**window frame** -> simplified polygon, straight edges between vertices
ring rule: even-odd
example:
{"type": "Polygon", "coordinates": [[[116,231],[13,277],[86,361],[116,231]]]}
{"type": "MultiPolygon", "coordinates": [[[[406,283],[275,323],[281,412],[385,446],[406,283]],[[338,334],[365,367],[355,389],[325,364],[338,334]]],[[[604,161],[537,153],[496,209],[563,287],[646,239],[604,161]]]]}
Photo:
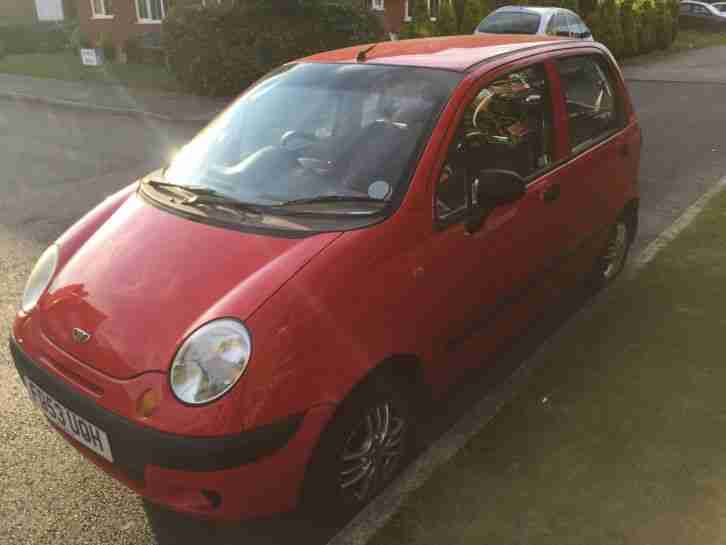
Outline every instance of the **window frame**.
{"type": "Polygon", "coordinates": [[[385,11],[385,0],[371,0],[371,10],[375,11],[379,11],[381,12],[385,11]]]}
{"type": "Polygon", "coordinates": [[[568,160],[580,155],[621,133],[626,128],[628,123],[625,99],[620,81],[610,60],[601,52],[594,50],[581,50],[566,53],[552,58],[554,73],[558,80],[557,85],[560,90],[559,98],[564,116],[562,120],[563,128],[566,132],[567,140],[568,160]],[[577,145],[573,145],[569,120],[567,112],[565,89],[557,66],[559,62],[580,57],[592,58],[601,68],[609,82],[613,91],[616,95],[615,101],[617,124],[614,128],[602,133],[598,137],[589,139],[577,145]]]}
{"type": "MultiPolygon", "coordinates": [[[[155,0],[134,0],[137,18],[137,24],[161,24],[166,16],[167,14],[167,9],[165,5],[166,0],[158,0],[160,4],[161,15],[161,19],[142,18],[139,8],[139,3],[142,2],[146,5],[147,12],[150,16],[152,12],[151,6],[151,2],[155,0]]],[[[203,1],[204,6],[204,0],[203,1]]]]}
{"type": "Polygon", "coordinates": [[[438,152],[438,158],[432,171],[434,175],[431,180],[432,214],[435,229],[439,231],[445,230],[454,225],[461,224],[470,216],[472,204],[470,187],[467,187],[466,200],[466,207],[443,218],[438,216],[436,200],[440,178],[447,163],[447,159],[456,139],[462,122],[470,105],[483,90],[508,75],[540,66],[546,81],[552,127],[552,159],[548,165],[536,171],[524,178],[527,188],[533,185],[559,167],[568,157],[561,157],[561,150],[558,144],[557,127],[559,121],[558,108],[561,97],[555,96],[560,81],[555,81],[553,73],[549,66],[553,58],[548,55],[531,59],[521,59],[497,68],[481,76],[471,87],[467,92],[465,97],[458,106],[453,121],[449,126],[445,137],[438,152]]]}
{"type": "Polygon", "coordinates": [[[91,19],[112,19],[116,16],[110,12],[108,4],[109,0],[98,0],[103,9],[101,14],[96,11],[96,0],[90,0],[91,12],[91,19]]]}

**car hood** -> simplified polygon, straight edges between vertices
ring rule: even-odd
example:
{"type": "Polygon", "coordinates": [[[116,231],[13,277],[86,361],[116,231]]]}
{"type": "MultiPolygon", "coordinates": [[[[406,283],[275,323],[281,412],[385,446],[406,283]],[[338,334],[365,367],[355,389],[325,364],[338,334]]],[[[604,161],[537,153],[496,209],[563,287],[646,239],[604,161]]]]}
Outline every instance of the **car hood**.
{"type": "Polygon", "coordinates": [[[208,321],[222,317],[248,318],[257,308],[310,260],[337,237],[338,233],[319,234],[302,238],[289,238],[252,234],[211,226],[181,218],[148,204],[134,193],[62,264],[42,302],[38,319],[44,334],[52,343],[81,361],[114,378],[130,378],[149,371],[167,371],[178,346],[190,332],[208,321]],[[90,334],[89,340],[74,338],[73,330],[77,328],[90,334]]]}

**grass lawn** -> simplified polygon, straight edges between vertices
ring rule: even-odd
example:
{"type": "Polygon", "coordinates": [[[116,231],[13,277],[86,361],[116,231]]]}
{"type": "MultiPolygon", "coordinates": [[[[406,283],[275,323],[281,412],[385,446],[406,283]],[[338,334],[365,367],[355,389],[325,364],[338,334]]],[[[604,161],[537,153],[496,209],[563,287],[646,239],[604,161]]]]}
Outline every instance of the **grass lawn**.
{"type": "Polygon", "coordinates": [[[699,218],[634,278],[623,279],[555,337],[537,358],[541,363],[522,392],[449,462],[436,470],[431,479],[409,497],[401,509],[373,539],[369,545],[522,545],[707,545],[726,542],[726,368],[722,343],[726,329],[726,192],[715,198],[699,218]]]}
{"type": "Polygon", "coordinates": [[[131,87],[147,88],[168,91],[179,91],[179,87],[172,75],[162,66],[112,63],[108,63],[101,67],[93,67],[83,66],[78,55],[70,53],[8,55],[0,61],[0,73],[6,73],[74,81],[87,81],[116,83],[131,87]]]}
{"type": "Polygon", "coordinates": [[[726,45],[726,33],[708,32],[693,30],[680,30],[676,39],[668,50],[659,50],[643,55],[624,60],[620,63],[624,65],[629,65],[645,63],[664,58],[675,53],[714,46],[722,45],[726,45]]]}

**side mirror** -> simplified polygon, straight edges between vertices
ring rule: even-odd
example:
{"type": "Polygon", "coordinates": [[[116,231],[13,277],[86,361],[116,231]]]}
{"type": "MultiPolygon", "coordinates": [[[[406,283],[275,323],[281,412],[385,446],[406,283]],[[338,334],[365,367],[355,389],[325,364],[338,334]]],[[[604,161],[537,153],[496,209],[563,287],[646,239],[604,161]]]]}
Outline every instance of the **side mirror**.
{"type": "Polygon", "coordinates": [[[498,206],[514,202],[520,199],[526,193],[526,183],[520,175],[512,171],[496,169],[486,169],[481,171],[472,184],[472,197],[473,211],[465,225],[467,232],[471,234],[480,229],[489,214],[498,206]]]}
{"type": "Polygon", "coordinates": [[[520,175],[513,171],[497,169],[485,169],[480,172],[478,177],[474,182],[472,195],[474,204],[479,207],[494,206],[498,206],[514,202],[523,197],[526,191],[526,182],[520,175]]]}
{"type": "Polygon", "coordinates": [[[580,37],[583,38],[588,38],[592,37],[592,32],[590,31],[585,31],[581,33],[580,37]]]}

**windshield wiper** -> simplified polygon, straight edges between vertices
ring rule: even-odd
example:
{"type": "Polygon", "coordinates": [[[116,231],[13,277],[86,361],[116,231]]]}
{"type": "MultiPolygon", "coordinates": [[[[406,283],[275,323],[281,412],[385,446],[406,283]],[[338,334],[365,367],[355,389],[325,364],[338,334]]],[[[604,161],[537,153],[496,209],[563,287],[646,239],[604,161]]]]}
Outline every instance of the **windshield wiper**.
{"type": "Polygon", "coordinates": [[[261,214],[261,205],[240,201],[216,190],[205,186],[181,185],[152,179],[144,181],[153,187],[166,189],[178,194],[182,194],[184,198],[179,204],[192,205],[198,204],[225,207],[233,210],[261,214]]]}
{"type": "Polygon", "coordinates": [[[190,185],[182,185],[155,179],[147,179],[142,182],[156,188],[161,188],[170,190],[181,193],[186,193],[192,195],[209,194],[218,195],[218,192],[210,188],[204,186],[190,185]]]}

